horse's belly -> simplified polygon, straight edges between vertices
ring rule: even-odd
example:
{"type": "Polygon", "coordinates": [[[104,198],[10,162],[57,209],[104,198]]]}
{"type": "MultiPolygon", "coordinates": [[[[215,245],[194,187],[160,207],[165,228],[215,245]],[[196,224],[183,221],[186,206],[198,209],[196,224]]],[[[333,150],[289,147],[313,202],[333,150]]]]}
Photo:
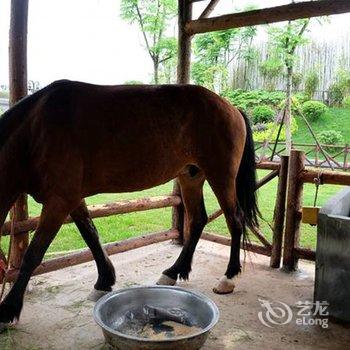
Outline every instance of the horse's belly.
{"type": "Polygon", "coordinates": [[[91,176],[87,175],[84,181],[84,196],[86,196],[98,193],[115,193],[139,191],[151,188],[165,183],[175,178],[185,165],[180,162],[174,162],[168,161],[166,165],[160,161],[147,162],[147,164],[141,161],[137,164],[127,164],[123,167],[119,164],[115,163],[108,166],[100,167],[95,170],[91,169],[91,176]]]}

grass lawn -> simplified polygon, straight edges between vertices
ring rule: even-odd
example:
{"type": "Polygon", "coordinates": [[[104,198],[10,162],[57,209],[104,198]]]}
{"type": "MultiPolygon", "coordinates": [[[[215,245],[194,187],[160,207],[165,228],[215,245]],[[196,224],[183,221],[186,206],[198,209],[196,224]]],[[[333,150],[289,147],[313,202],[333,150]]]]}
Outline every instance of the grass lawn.
{"type": "MultiPolygon", "coordinates": [[[[312,128],[317,137],[322,131],[336,130],[334,131],[340,132],[343,137],[344,141],[339,144],[345,146],[346,143],[350,144],[350,109],[342,108],[329,108],[326,114],[318,120],[311,123],[312,128]]],[[[296,117],[296,121],[299,129],[293,134],[293,143],[298,144],[304,143],[312,145],[315,145],[315,141],[307,127],[304,121],[301,117],[296,117]]],[[[342,149],[333,148],[331,149],[325,149],[341,164],[343,164],[344,158],[344,153],[337,155],[342,149]]],[[[297,149],[307,152],[313,149],[307,156],[308,159],[315,159],[315,154],[314,147],[294,146],[297,149]]],[[[281,144],[277,147],[277,151],[285,148],[284,144],[281,144]]],[[[320,161],[324,160],[323,156],[319,151],[318,157],[320,161]]],[[[265,156],[271,156],[271,151],[266,151],[265,156]]],[[[257,154],[261,154],[261,149],[257,150],[257,154]]],[[[270,146],[273,147],[274,143],[270,141],[270,146]]],[[[348,163],[350,158],[348,156],[348,163]]]]}
{"type": "MultiPolygon", "coordinates": [[[[328,130],[333,130],[337,131],[341,133],[344,139],[344,143],[350,143],[350,109],[340,108],[330,108],[325,116],[316,121],[312,122],[312,127],[316,135],[323,131],[328,130]]],[[[304,121],[299,117],[297,117],[298,130],[293,136],[293,142],[298,143],[314,143],[314,139],[308,130],[306,125],[304,121]]]]}
{"type": "MultiPolygon", "coordinates": [[[[105,243],[124,239],[150,232],[154,232],[169,229],[171,220],[171,208],[166,208],[96,219],[94,221],[99,231],[102,242],[105,243]]],[[[56,255],[60,252],[85,248],[85,244],[76,228],[74,224],[68,224],[63,226],[48,250],[47,257],[51,257],[56,255]]],[[[123,194],[103,194],[94,196],[86,199],[88,204],[100,204],[119,200],[128,199],[140,198],[148,196],[163,195],[171,193],[172,187],[172,183],[166,184],[146,191],[123,194]]],[[[258,191],[259,206],[264,219],[271,224],[272,220],[276,193],[277,179],[274,179],[258,191]]],[[[316,228],[308,225],[302,225],[301,246],[315,248],[316,238],[316,228]]],[[[208,215],[219,208],[215,197],[208,184],[205,184],[205,202],[208,215]]],[[[327,199],[342,188],[339,186],[331,186],[327,185],[320,188],[318,205],[323,205],[327,199]]],[[[205,229],[223,235],[228,235],[228,231],[223,216],[208,225],[205,229]]],[[[304,199],[305,205],[313,205],[314,186],[308,184],[305,186],[304,199]]],[[[31,216],[39,215],[41,207],[30,198],[29,208],[31,216]]],[[[261,221],[262,232],[271,240],[271,230],[267,222],[261,221]]],[[[2,242],[5,249],[7,249],[8,237],[4,237],[2,242]]],[[[260,170],[257,176],[262,177],[266,175],[267,171],[260,170]]],[[[255,240],[254,236],[251,240],[255,240]]]]}

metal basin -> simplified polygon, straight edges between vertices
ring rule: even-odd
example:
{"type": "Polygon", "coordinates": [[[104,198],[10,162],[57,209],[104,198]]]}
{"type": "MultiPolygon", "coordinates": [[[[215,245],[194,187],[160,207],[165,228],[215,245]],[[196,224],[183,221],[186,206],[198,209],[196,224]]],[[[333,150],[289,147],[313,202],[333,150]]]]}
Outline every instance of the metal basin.
{"type": "Polygon", "coordinates": [[[210,329],[217,323],[219,316],[219,312],[217,307],[214,302],[204,295],[199,293],[186,290],[177,287],[161,286],[151,286],[147,287],[138,287],[125,289],[109,293],[97,301],[94,310],[94,318],[98,325],[101,327],[107,343],[112,349],[129,350],[163,350],[167,349],[176,350],[196,350],[201,348],[205,342],[209,334],[210,329]],[[176,335],[160,339],[148,338],[136,332],[134,334],[130,331],[129,322],[126,328],[120,326],[126,319],[131,317],[133,322],[137,322],[144,317],[145,308],[151,308],[153,307],[159,310],[177,310],[186,322],[196,327],[190,328],[190,331],[184,335],[176,335]]]}

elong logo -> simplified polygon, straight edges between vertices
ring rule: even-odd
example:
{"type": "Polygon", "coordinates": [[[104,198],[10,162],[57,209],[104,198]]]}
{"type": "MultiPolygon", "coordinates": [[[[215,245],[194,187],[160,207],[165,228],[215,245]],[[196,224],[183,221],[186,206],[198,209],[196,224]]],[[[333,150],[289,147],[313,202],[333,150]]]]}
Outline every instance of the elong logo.
{"type": "MultiPolygon", "coordinates": [[[[320,302],[320,301],[313,303],[309,301],[299,301],[295,303],[295,307],[299,309],[297,313],[296,312],[295,323],[299,325],[311,326],[318,325],[324,328],[328,328],[328,318],[326,318],[329,314],[327,310],[329,303],[325,301],[320,302]]],[[[272,328],[275,326],[280,326],[288,324],[293,320],[293,309],[287,304],[280,301],[271,301],[263,299],[258,299],[263,310],[258,312],[258,317],[261,323],[267,327],[272,328]]]]}

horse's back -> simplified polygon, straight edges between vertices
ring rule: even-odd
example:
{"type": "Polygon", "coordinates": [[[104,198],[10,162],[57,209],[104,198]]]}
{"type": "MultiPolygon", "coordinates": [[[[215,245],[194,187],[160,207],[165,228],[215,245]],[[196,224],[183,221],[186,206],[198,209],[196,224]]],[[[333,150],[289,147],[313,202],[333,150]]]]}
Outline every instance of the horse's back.
{"type": "Polygon", "coordinates": [[[226,147],[231,147],[233,140],[245,137],[240,118],[235,109],[220,97],[204,88],[191,85],[137,85],[101,86],[78,82],[60,81],[49,86],[37,105],[32,132],[32,143],[35,149],[33,162],[38,164],[37,174],[44,169],[57,179],[68,178],[74,171],[71,188],[80,182],[83,194],[90,194],[100,192],[123,192],[149,188],[174,178],[187,164],[197,164],[215,155],[226,147]],[[243,133],[239,134],[240,128],[243,133]]]}

